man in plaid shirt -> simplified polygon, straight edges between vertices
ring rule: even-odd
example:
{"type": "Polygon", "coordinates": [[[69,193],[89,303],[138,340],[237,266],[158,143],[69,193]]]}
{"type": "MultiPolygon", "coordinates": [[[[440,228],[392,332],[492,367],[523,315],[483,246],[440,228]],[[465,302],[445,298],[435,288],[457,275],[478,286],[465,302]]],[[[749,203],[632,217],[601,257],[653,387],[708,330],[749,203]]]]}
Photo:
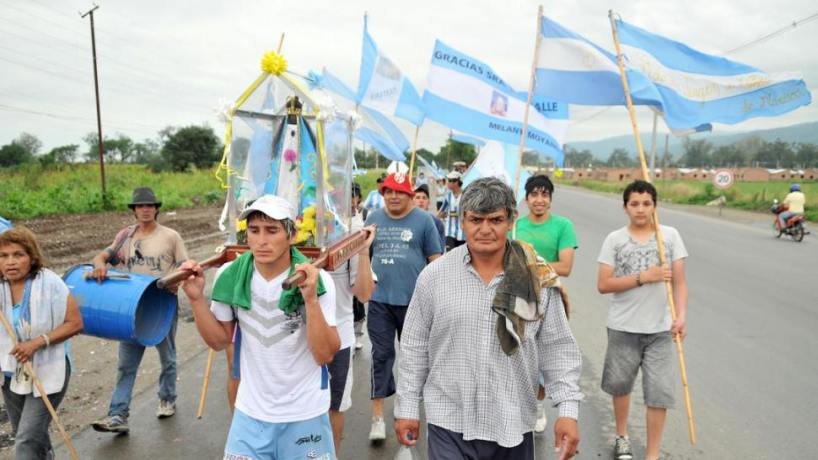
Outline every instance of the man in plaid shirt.
{"type": "Polygon", "coordinates": [[[430,460],[457,458],[534,459],[533,431],[536,418],[537,389],[540,372],[545,378],[545,389],[560,413],[555,425],[555,447],[561,451],[561,459],[575,455],[579,437],[577,423],[581,395],[578,384],[581,368],[581,353],[568,325],[563,303],[557,287],[542,287],[537,302],[531,302],[538,314],[522,323],[522,334],[512,334],[519,339],[515,349],[509,353],[501,344],[495,298],[499,287],[503,285],[506,253],[512,247],[506,238],[516,216],[516,201],[511,188],[496,178],[483,178],[474,182],[464,191],[460,201],[461,217],[467,243],[450,251],[420,273],[408,311],[401,342],[395,428],[399,442],[411,446],[418,440],[420,401],[424,402],[429,434],[428,451],[430,460]]]}

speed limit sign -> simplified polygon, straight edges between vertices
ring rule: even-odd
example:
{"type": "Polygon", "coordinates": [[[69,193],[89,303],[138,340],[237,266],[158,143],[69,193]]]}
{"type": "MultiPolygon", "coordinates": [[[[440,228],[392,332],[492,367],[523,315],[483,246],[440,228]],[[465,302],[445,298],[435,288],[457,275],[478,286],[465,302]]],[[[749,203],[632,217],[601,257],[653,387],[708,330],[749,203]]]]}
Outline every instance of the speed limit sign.
{"type": "Polygon", "coordinates": [[[732,185],[733,181],[733,175],[731,171],[726,169],[717,170],[713,176],[713,184],[717,187],[721,189],[727,189],[732,185]]]}

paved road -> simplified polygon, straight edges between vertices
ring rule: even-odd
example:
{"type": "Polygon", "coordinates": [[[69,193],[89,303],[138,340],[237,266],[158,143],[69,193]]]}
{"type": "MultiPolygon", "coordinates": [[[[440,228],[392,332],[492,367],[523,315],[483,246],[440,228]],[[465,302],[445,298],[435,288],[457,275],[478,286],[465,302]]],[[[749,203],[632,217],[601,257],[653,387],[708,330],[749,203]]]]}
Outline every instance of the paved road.
{"type": "MultiPolygon", "coordinates": [[[[768,221],[735,222],[664,207],[660,215],[661,223],[679,228],[691,255],[688,262],[690,335],[684,347],[699,443],[690,446],[683,403],[668,415],[663,459],[707,458],[722,459],[814,458],[818,445],[813,429],[818,425],[818,400],[813,393],[818,379],[818,362],[811,353],[818,345],[813,329],[818,325],[818,295],[815,290],[816,235],[808,235],[802,244],[771,238],[768,221]]],[[[579,458],[609,458],[613,429],[609,398],[598,389],[605,347],[606,298],[596,293],[596,257],[605,234],[626,223],[620,199],[562,187],[557,190],[554,212],[570,217],[576,225],[580,245],[573,274],[567,281],[575,309],[571,324],[583,351],[585,363],[582,384],[586,397],[580,420],[582,436],[579,458]]],[[[182,366],[180,386],[180,414],[161,422],[154,417],[156,399],[152,390],[135,398],[131,416],[132,433],[128,436],[113,437],[88,430],[78,435],[75,442],[83,458],[154,459],[187,458],[219,458],[229,421],[224,394],[224,359],[219,355],[204,420],[194,418],[206,352],[182,366]]],[[[393,434],[382,447],[370,447],[366,440],[369,427],[369,367],[368,346],[355,357],[355,383],[341,459],[392,459],[397,448],[393,434]]],[[[638,459],[643,454],[644,430],[641,388],[637,388],[631,415],[631,433],[638,459]]],[[[553,442],[550,425],[545,435],[537,436],[539,458],[550,458],[548,444],[553,442]]]]}
{"type": "MultiPolygon", "coordinates": [[[[769,231],[772,215],[762,220],[738,223],[661,206],[660,222],[678,228],[691,255],[686,266],[690,291],[688,320],[689,332],[685,352],[698,439],[696,447],[689,444],[683,403],[668,415],[663,458],[763,459],[778,458],[815,458],[818,442],[813,429],[818,425],[818,399],[815,395],[818,365],[813,353],[818,347],[815,329],[818,324],[818,292],[815,287],[818,246],[815,234],[807,235],[803,243],[774,239],[769,231]]],[[[568,216],[575,222],[581,247],[568,284],[577,308],[571,324],[585,355],[585,375],[593,375],[593,382],[583,382],[591,406],[599,406],[606,417],[595,426],[583,425],[583,434],[600,430],[606,445],[593,447],[594,453],[606,451],[613,430],[608,399],[598,388],[605,346],[606,298],[596,292],[596,258],[605,234],[627,222],[620,197],[604,197],[568,187],[557,190],[555,212],[568,216]]],[[[631,411],[632,430],[637,446],[644,446],[643,408],[640,395],[631,411]]]]}

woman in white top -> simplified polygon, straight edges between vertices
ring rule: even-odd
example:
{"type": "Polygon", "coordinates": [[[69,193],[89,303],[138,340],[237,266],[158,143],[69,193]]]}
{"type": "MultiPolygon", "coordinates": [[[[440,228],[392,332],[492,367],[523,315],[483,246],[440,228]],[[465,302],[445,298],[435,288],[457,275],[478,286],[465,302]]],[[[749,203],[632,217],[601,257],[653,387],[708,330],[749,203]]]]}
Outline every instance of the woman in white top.
{"type": "Polygon", "coordinates": [[[14,329],[18,343],[14,346],[5,329],[0,330],[0,363],[4,376],[2,393],[15,438],[15,459],[42,459],[54,457],[48,431],[51,417],[38,391],[33,387],[31,378],[24,370],[24,364],[30,361],[53,406],[57,407],[65,394],[71,370],[68,353],[67,339],[80,332],[83,326],[79,310],[67,287],[59,276],[44,266],[44,258],[33,233],[26,228],[17,226],[0,234],[0,305],[3,314],[14,329]]]}

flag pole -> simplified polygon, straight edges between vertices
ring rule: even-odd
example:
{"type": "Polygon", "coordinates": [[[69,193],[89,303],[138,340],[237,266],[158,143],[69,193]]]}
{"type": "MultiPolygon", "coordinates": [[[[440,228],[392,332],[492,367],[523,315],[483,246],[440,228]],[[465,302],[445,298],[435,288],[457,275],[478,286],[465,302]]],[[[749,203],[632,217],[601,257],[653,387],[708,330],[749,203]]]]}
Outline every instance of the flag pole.
{"type": "MultiPolygon", "coordinates": [[[[632,127],[644,180],[651,182],[638,129],[635,112],[630,94],[614,17],[613,11],[609,9],[609,18],[611,25],[614,43],[617,55],[617,61],[632,127]]],[[[696,444],[696,437],[694,424],[683,349],[682,344],[682,337],[674,336],[680,368],[688,420],[689,436],[691,444],[696,444]]],[[[660,228],[657,210],[654,206],[653,219],[660,262],[663,266],[667,264],[663,237],[660,228]]],[[[673,295],[673,288],[670,281],[665,281],[668,302],[672,319],[676,320],[676,310],[673,295]]]]}
{"type": "Polygon", "coordinates": [[[420,125],[417,125],[416,128],[413,141],[409,169],[409,173],[410,183],[414,186],[413,182],[414,172],[414,168],[416,156],[417,143],[418,141],[420,125]]]}
{"type": "Polygon", "coordinates": [[[657,124],[658,120],[658,112],[654,111],[653,123],[652,136],[652,140],[650,154],[650,160],[649,167],[651,180],[655,179],[655,169],[656,147],[657,124]]]}
{"type": "MultiPolygon", "coordinates": [[[[532,63],[526,104],[524,112],[524,117],[522,131],[521,135],[517,165],[513,187],[513,191],[515,198],[515,203],[517,200],[517,193],[520,181],[523,155],[525,147],[525,143],[527,136],[529,112],[532,100],[535,81],[536,66],[541,39],[541,29],[543,13],[543,8],[541,4],[538,9],[536,35],[534,53],[532,63]]],[[[516,232],[517,222],[516,218],[512,230],[512,238],[516,238],[516,232]]]]}

